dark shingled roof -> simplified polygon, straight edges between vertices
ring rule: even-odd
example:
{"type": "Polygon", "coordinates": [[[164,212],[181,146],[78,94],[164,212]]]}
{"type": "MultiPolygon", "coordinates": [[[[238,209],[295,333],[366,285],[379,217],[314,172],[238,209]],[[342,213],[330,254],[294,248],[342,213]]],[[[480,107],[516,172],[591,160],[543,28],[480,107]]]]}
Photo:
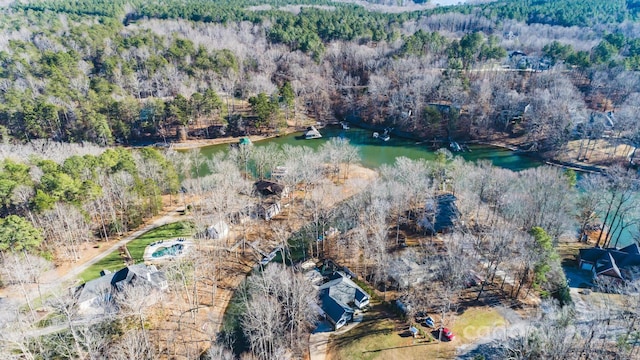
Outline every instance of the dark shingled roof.
{"type": "Polygon", "coordinates": [[[596,274],[601,274],[606,273],[606,275],[616,277],[621,279],[623,278],[618,267],[615,262],[611,254],[609,253],[602,258],[603,259],[598,260],[596,270],[596,274]]]}
{"type": "Polygon", "coordinates": [[[604,249],[600,248],[580,249],[579,252],[580,260],[583,262],[591,263],[595,265],[596,274],[600,275],[600,274],[617,277],[622,279],[622,269],[626,269],[633,267],[640,266],[640,247],[636,244],[632,244],[621,249],[611,248],[604,249]]]}
{"type": "Polygon", "coordinates": [[[455,203],[457,199],[453,194],[442,194],[433,199],[428,201],[425,205],[425,212],[423,217],[419,221],[421,226],[430,232],[434,232],[434,233],[447,231],[452,228],[459,217],[460,213],[455,203]]]}
{"type": "Polygon", "coordinates": [[[335,299],[329,295],[328,289],[324,289],[326,290],[321,291],[320,300],[321,298],[321,306],[323,310],[332,321],[335,324],[342,318],[344,314],[348,313],[353,314],[353,310],[347,305],[335,299]]]}
{"type": "Polygon", "coordinates": [[[640,248],[638,244],[636,243],[629,245],[619,250],[622,252],[624,252],[630,254],[640,255],[640,248]]]}
{"type": "Polygon", "coordinates": [[[284,185],[279,184],[274,182],[263,180],[259,180],[254,185],[256,192],[264,196],[270,196],[272,195],[281,196],[284,190],[284,185]]]}
{"type": "Polygon", "coordinates": [[[580,249],[579,252],[580,259],[587,262],[594,263],[600,258],[606,254],[607,250],[600,248],[591,248],[587,249],[580,249]]]}
{"type": "Polygon", "coordinates": [[[109,296],[108,294],[112,293],[114,289],[121,290],[124,285],[132,283],[136,279],[146,282],[156,287],[165,288],[166,278],[164,273],[157,270],[155,266],[148,266],[144,264],[136,264],[121,269],[114,273],[106,274],[96,279],[89,281],[77,288],[78,298],[79,303],[96,298],[104,298],[109,296]]]}

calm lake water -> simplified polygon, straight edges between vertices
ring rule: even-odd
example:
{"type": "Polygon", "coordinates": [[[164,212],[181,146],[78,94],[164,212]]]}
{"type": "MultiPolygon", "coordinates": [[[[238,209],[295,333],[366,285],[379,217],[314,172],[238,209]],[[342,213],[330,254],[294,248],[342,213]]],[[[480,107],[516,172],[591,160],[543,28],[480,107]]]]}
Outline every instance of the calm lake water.
{"type": "MultiPolygon", "coordinates": [[[[435,160],[435,155],[430,142],[419,143],[415,141],[391,136],[390,140],[386,142],[372,137],[372,131],[358,128],[346,130],[336,127],[321,128],[323,138],[307,140],[300,138],[301,133],[295,133],[280,137],[263,140],[255,143],[256,146],[264,146],[274,143],[280,145],[287,144],[297,146],[306,146],[316,149],[331,138],[336,137],[349,139],[350,143],[358,148],[363,166],[371,168],[377,168],[383,164],[393,164],[396,158],[402,156],[412,159],[418,159],[435,160]]],[[[518,154],[506,149],[484,145],[469,145],[471,152],[460,152],[455,154],[469,161],[475,161],[479,159],[487,159],[497,166],[517,171],[542,165],[542,163],[536,159],[518,154]]],[[[203,147],[200,152],[209,157],[214,153],[228,150],[229,145],[223,144],[203,147]]]]}

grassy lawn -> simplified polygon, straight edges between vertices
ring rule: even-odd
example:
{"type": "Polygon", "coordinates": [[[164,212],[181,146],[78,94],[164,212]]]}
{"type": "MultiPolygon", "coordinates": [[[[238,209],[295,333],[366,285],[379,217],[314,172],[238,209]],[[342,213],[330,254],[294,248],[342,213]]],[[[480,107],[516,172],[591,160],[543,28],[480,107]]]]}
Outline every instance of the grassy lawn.
{"type": "Polygon", "coordinates": [[[179,237],[188,237],[192,235],[192,230],[188,223],[182,222],[176,222],[159,227],[148,232],[133,240],[126,245],[135,263],[142,262],[145,248],[151,243],[162,240],[167,240],[179,237]]]}
{"type": "Polygon", "coordinates": [[[499,331],[503,329],[506,324],[506,322],[502,316],[493,308],[482,307],[480,308],[469,308],[462,314],[456,317],[454,322],[450,327],[456,336],[453,344],[463,344],[470,343],[488,334],[493,331],[499,331]]]}
{"type": "Polygon", "coordinates": [[[424,359],[451,359],[455,357],[455,347],[464,344],[470,343],[487,334],[491,331],[504,325],[505,321],[496,310],[488,308],[472,308],[455,317],[450,327],[456,336],[453,342],[439,342],[435,340],[423,339],[413,339],[408,332],[408,325],[398,319],[389,318],[380,305],[376,305],[366,314],[363,323],[343,334],[333,335],[330,340],[331,358],[335,360],[352,360],[397,359],[401,360],[424,359]]]}
{"type": "Polygon", "coordinates": [[[343,334],[331,336],[330,346],[336,350],[332,359],[345,360],[349,359],[360,360],[370,360],[380,358],[396,359],[394,355],[384,350],[400,347],[404,347],[412,345],[413,338],[409,337],[400,337],[396,329],[398,322],[385,318],[380,305],[376,305],[366,314],[361,324],[343,334]]]}
{"type": "MultiPolygon", "coordinates": [[[[156,241],[172,239],[178,237],[186,237],[191,235],[191,229],[189,225],[183,222],[176,222],[159,227],[144,234],[128,243],[127,247],[135,263],[142,262],[144,253],[146,246],[156,241]]],[[[85,282],[99,277],[101,270],[106,269],[112,271],[119,270],[125,266],[124,260],[118,251],[114,251],[108,255],[102,260],[91,266],[79,276],[85,282]]]]}
{"type": "Polygon", "coordinates": [[[113,272],[122,268],[125,266],[123,258],[120,255],[118,251],[114,251],[108,255],[100,261],[86,269],[85,271],[80,274],[80,279],[84,282],[100,277],[100,272],[104,269],[109,270],[113,272]]]}

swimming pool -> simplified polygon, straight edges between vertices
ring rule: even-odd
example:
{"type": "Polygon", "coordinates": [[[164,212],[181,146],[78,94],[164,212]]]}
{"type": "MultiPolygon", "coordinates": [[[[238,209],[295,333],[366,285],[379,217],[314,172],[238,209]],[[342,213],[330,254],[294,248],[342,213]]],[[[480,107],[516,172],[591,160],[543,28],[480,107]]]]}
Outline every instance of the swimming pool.
{"type": "Polygon", "coordinates": [[[184,248],[184,244],[174,244],[174,245],[167,247],[161,247],[154,251],[151,255],[152,258],[158,258],[166,256],[176,256],[181,254],[184,248]]]}

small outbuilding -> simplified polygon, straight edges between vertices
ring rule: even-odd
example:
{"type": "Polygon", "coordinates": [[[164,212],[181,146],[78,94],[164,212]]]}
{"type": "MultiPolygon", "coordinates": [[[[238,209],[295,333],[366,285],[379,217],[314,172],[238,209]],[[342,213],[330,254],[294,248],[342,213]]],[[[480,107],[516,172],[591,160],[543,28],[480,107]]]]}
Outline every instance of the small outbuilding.
{"type": "Polygon", "coordinates": [[[209,226],[206,231],[206,237],[210,239],[222,239],[228,236],[230,230],[228,225],[223,221],[219,221],[219,222],[209,226]]]}

